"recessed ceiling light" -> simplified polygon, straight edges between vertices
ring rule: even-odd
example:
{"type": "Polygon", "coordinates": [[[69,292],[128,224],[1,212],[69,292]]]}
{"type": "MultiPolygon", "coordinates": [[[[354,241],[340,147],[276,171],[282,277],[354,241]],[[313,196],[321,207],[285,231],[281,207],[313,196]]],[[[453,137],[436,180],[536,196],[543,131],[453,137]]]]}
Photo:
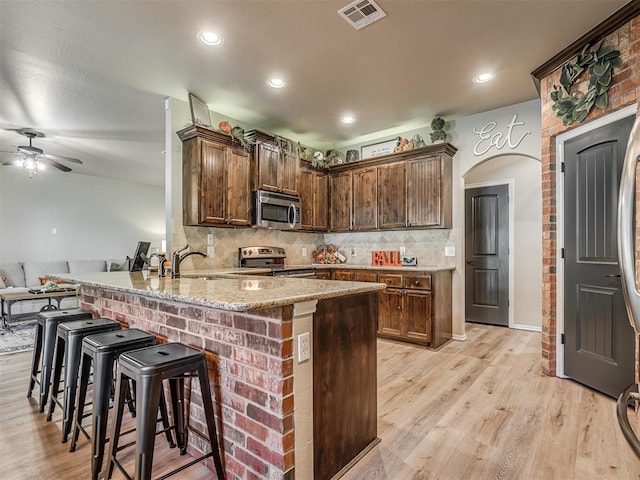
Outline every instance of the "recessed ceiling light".
{"type": "Polygon", "coordinates": [[[279,78],[272,78],[267,80],[267,84],[271,87],[276,89],[283,88],[285,85],[285,81],[279,78]]]}
{"type": "Polygon", "coordinates": [[[203,31],[198,34],[198,39],[203,43],[207,45],[216,46],[220,46],[223,42],[223,38],[215,32],[203,31]]]}
{"type": "Polygon", "coordinates": [[[354,116],[350,115],[346,115],[342,117],[341,122],[345,124],[351,124],[355,123],[356,119],[354,116]]]}
{"type": "Polygon", "coordinates": [[[489,72],[480,74],[473,79],[474,83],[486,83],[490,81],[495,78],[495,74],[489,72]]]}

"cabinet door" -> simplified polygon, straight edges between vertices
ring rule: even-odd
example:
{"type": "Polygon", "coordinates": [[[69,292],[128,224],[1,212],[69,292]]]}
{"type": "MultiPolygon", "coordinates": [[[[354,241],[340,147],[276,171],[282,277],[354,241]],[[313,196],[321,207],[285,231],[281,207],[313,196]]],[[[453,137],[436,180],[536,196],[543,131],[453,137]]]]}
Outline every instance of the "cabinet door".
{"type": "Polygon", "coordinates": [[[280,152],[278,148],[272,145],[261,143],[256,143],[256,150],[258,169],[258,176],[256,188],[259,189],[278,192],[280,189],[278,182],[278,171],[280,167],[280,152]]]}
{"type": "Polygon", "coordinates": [[[344,172],[330,177],[331,213],[331,231],[347,231],[351,229],[352,192],[351,177],[351,172],[344,172]]]}
{"type": "Polygon", "coordinates": [[[407,198],[406,188],[405,163],[396,163],[388,165],[379,166],[377,170],[378,194],[378,227],[382,229],[387,228],[398,228],[406,226],[406,196],[407,198]]]}
{"type": "Polygon", "coordinates": [[[382,335],[391,336],[401,338],[403,334],[403,300],[402,290],[398,290],[388,288],[379,292],[378,297],[378,333],[382,335]]]}
{"type": "Polygon", "coordinates": [[[423,292],[419,291],[405,290],[404,314],[406,331],[405,332],[407,339],[418,342],[425,345],[431,342],[431,319],[432,297],[431,292],[423,292]]]}
{"type": "Polygon", "coordinates": [[[315,206],[314,193],[314,172],[307,170],[302,170],[300,173],[300,178],[299,182],[300,186],[301,216],[301,221],[300,228],[304,230],[311,230],[314,226],[314,210],[315,206]]]}
{"type": "Polygon", "coordinates": [[[313,191],[314,195],[313,208],[313,226],[314,230],[326,231],[328,227],[328,214],[329,186],[328,175],[321,173],[314,173],[313,178],[313,191]]]}
{"type": "Polygon", "coordinates": [[[376,167],[371,167],[357,170],[353,172],[353,230],[368,229],[377,229],[377,182],[376,167]]]}
{"type": "Polygon", "coordinates": [[[221,191],[226,193],[226,214],[225,223],[238,226],[250,225],[251,221],[251,201],[250,178],[250,155],[246,151],[227,148],[226,153],[226,189],[221,191]]]}
{"type": "Polygon", "coordinates": [[[298,195],[299,192],[298,185],[300,158],[281,152],[279,153],[279,162],[276,183],[282,193],[293,195],[298,195]]]}
{"type": "Polygon", "coordinates": [[[199,218],[199,224],[221,224],[225,222],[225,151],[227,147],[203,140],[201,144],[200,199],[199,218]]]}
{"type": "Polygon", "coordinates": [[[438,227],[443,226],[443,221],[441,205],[441,163],[440,156],[436,156],[410,161],[407,166],[407,206],[408,226],[438,227]]]}

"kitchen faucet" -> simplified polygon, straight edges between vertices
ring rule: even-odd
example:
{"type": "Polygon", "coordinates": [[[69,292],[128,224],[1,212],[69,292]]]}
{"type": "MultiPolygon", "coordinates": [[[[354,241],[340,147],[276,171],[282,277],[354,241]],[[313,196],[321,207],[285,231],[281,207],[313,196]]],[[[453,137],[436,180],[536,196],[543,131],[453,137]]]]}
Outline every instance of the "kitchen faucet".
{"type": "Polygon", "coordinates": [[[172,268],[171,278],[178,278],[180,275],[180,263],[187,257],[191,255],[199,255],[205,258],[207,257],[207,254],[198,251],[194,251],[186,253],[183,253],[190,247],[187,245],[183,248],[175,251],[172,256],[172,263],[171,270],[172,268]]]}

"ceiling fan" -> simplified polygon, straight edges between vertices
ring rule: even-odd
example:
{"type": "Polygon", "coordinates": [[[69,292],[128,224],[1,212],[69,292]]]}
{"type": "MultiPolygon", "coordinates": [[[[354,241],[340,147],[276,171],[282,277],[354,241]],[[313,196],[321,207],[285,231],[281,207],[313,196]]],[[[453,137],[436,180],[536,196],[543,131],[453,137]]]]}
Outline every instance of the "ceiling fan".
{"type": "Polygon", "coordinates": [[[17,133],[26,137],[29,139],[29,145],[17,146],[17,151],[3,151],[3,153],[9,153],[16,156],[14,159],[4,162],[3,165],[15,165],[28,169],[30,178],[34,174],[48,166],[53,167],[64,172],[69,172],[73,169],[59,162],[69,162],[79,164],[84,163],[80,160],[75,158],[49,154],[45,154],[42,149],[32,145],[33,138],[39,138],[44,137],[43,133],[30,129],[14,129],[17,133]]]}

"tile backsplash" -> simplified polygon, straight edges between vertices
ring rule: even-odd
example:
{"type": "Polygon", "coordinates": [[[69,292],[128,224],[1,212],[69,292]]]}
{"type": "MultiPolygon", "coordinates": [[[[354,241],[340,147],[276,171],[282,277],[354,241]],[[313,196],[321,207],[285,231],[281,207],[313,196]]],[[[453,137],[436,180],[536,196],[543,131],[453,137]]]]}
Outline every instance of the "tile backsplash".
{"type": "Polygon", "coordinates": [[[174,249],[189,244],[192,250],[207,252],[207,234],[213,234],[214,257],[204,259],[194,255],[185,259],[184,268],[198,268],[202,269],[235,267],[238,263],[238,247],[256,245],[281,246],[287,249],[287,264],[308,264],[312,263],[311,252],[318,246],[324,244],[336,244],[347,258],[346,263],[353,265],[371,265],[371,250],[399,250],[404,247],[407,255],[418,257],[418,266],[454,266],[456,257],[444,257],[445,247],[455,245],[455,230],[410,230],[334,233],[327,234],[248,228],[227,228],[185,227],[178,220],[174,226],[174,234],[173,241],[174,249]],[[307,256],[302,256],[303,248],[306,248],[307,256]]]}

